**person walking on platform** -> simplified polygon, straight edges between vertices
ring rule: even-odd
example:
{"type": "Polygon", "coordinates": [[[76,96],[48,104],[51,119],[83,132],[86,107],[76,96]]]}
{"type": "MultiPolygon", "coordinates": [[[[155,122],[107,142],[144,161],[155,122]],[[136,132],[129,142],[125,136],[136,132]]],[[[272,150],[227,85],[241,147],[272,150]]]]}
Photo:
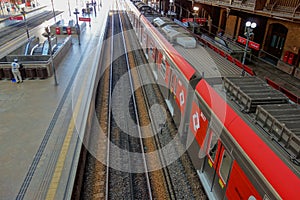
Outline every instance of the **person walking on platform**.
{"type": "Polygon", "coordinates": [[[16,82],[16,83],[23,82],[20,71],[19,72],[20,65],[18,64],[18,60],[16,59],[14,59],[14,63],[13,61],[11,65],[12,67],[12,71],[14,78],[16,82]]]}

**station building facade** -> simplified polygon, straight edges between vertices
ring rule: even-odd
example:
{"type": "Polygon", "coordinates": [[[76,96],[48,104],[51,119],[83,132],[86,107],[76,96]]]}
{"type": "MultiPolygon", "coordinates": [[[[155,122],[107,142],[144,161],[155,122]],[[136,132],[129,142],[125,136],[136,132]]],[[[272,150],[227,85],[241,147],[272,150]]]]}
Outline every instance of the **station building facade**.
{"type": "Polygon", "coordinates": [[[144,1],[154,6],[167,15],[170,10],[176,13],[176,18],[180,20],[187,18],[198,18],[202,19],[201,23],[201,31],[213,36],[221,32],[223,36],[235,42],[239,43],[239,37],[245,37],[245,29],[247,21],[255,22],[258,25],[252,30],[253,34],[249,39],[254,43],[259,45],[259,49],[252,49],[252,53],[259,58],[263,59],[290,74],[294,73],[296,69],[299,70],[300,54],[300,0],[153,0],[144,1]],[[194,10],[193,7],[198,7],[198,10],[194,10]],[[202,23],[205,18],[206,22],[202,23]]]}

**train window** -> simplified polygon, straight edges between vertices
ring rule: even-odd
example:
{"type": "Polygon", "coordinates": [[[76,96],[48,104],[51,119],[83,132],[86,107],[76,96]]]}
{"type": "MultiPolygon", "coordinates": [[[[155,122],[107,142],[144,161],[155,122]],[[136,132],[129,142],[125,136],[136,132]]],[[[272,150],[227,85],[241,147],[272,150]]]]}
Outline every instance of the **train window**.
{"type": "Polygon", "coordinates": [[[166,76],[166,64],[164,60],[165,59],[162,59],[161,68],[161,73],[164,79],[166,76]]]}
{"type": "Polygon", "coordinates": [[[153,48],[151,47],[150,46],[148,55],[152,56],[153,54],[153,48]]]}
{"type": "Polygon", "coordinates": [[[209,150],[208,154],[212,162],[216,161],[215,160],[216,155],[217,151],[218,143],[218,139],[217,134],[215,134],[213,130],[210,127],[208,130],[210,133],[210,142],[208,152],[209,150]]]}
{"type": "Polygon", "coordinates": [[[232,159],[228,152],[225,150],[224,150],[220,166],[219,172],[221,177],[225,184],[226,182],[227,184],[227,180],[229,176],[229,174],[231,167],[232,159]]]}

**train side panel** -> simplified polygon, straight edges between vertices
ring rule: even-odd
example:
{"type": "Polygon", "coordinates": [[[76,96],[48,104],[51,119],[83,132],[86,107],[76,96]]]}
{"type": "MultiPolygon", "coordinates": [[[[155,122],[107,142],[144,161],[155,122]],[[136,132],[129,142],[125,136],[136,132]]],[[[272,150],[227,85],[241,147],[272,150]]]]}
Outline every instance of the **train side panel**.
{"type": "Polygon", "coordinates": [[[209,120],[204,113],[203,106],[201,106],[197,96],[193,95],[193,99],[190,113],[189,118],[189,128],[187,133],[187,137],[182,136],[183,140],[184,145],[185,144],[190,156],[194,166],[197,171],[201,170],[201,169],[203,165],[204,158],[206,155],[207,145],[208,135],[207,137],[209,122],[209,120]]]}
{"type": "MultiPolygon", "coordinates": [[[[187,66],[181,69],[178,68],[176,62],[181,62],[181,60],[177,61],[171,58],[179,58],[180,56],[174,48],[168,51],[165,51],[165,47],[161,45],[164,42],[159,40],[164,38],[160,35],[153,35],[153,27],[149,27],[148,28],[149,24],[144,22],[145,19],[142,16],[139,23],[140,25],[140,36],[138,33],[138,37],[145,54],[151,64],[153,61],[154,63],[152,71],[156,79],[159,84],[160,88],[177,126],[181,125],[181,120],[184,117],[186,105],[188,101],[187,97],[189,91],[194,91],[189,85],[189,80],[192,76],[195,71],[191,66],[187,66]],[[172,56],[168,55],[172,53],[172,56]]],[[[169,45],[168,43],[164,43],[164,45],[169,45]]],[[[183,125],[181,129],[184,129],[184,123],[183,125]]]]}
{"type": "Polygon", "coordinates": [[[225,195],[228,180],[233,159],[232,157],[220,140],[220,133],[216,130],[220,130],[208,107],[201,101],[201,97],[195,94],[192,104],[192,108],[190,113],[189,122],[189,133],[188,139],[186,143],[188,147],[188,151],[193,163],[193,164],[198,172],[201,181],[204,187],[209,198],[214,199],[223,199],[225,195]]]}
{"type": "Polygon", "coordinates": [[[249,179],[241,168],[236,161],[234,161],[231,172],[226,193],[226,197],[229,199],[250,199],[250,197],[257,199],[255,200],[259,200],[263,199],[261,197],[252,184],[249,179]]]}
{"type": "Polygon", "coordinates": [[[189,126],[190,130],[193,134],[200,148],[201,146],[201,149],[204,145],[204,142],[206,137],[208,125],[209,125],[208,120],[205,115],[199,107],[199,103],[198,105],[195,101],[193,101],[192,106],[192,111],[190,117],[190,122],[189,126]]]}
{"type": "Polygon", "coordinates": [[[230,106],[226,104],[226,101],[205,81],[203,80],[198,83],[196,90],[197,94],[201,97],[201,101],[210,109],[213,114],[224,127],[220,138],[225,147],[231,152],[233,157],[241,167],[251,182],[256,188],[256,189],[264,198],[273,199],[297,199],[299,195],[300,179],[288,167],[275,153],[235,111],[230,106]],[[226,107],[225,112],[223,107],[226,107]]]}
{"type": "Polygon", "coordinates": [[[157,82],[159,83],[161,91],[164,97],[170,111],[178,128],[181,123],[182,123],[181,119],[183,119],[185,112],[188,99],[189,83],[187,79],[176,69],[174,63],[165,56],[164,56],[162,52],[158,51],[157,50],[158,54],[157,65],[158,78],[157,82]]]}
{"type": "MultiPolygon", "coordinates": [[[[216,93],[206,94],[210,98],[204,100],[200,94],[197,91],[193,99],[189,120],[189,127],[188,138],[186,141],[188,147],[188,152],[197,171],[208,196],[213,199],[220,199],[240,196],[244,197],[248,195],[248,199],[251,195],[257,199],[261,199],[265,194],[268,187],[263,185],[257,177],[259,177],[258,173],[253,173],[254,170],[249,162],[241,150],[229,135],[230,135],[227,129],[221,124],[225,123],[217,119],[211,107],[217,108],[219,109],[223,107],[222,115],[229,118],[234,121],[234,115],[232,116],[231,110],[227,110],[225,105],[221,102],[219,100],[216,93]],[[243,179],[238,179],[239,175],[243,176],[243,179]],[[240,167],[239,163],[241,163],[243,167],[240,167]],[[217,104],[218,105],[210,106],[213,104],[217,104]]],[[[210,92],[207,85],[203,83],[202,88],[197,88],[205,91],[210,92]]],[[[205,82],[204,80],[199,82],[205,82]]]]}

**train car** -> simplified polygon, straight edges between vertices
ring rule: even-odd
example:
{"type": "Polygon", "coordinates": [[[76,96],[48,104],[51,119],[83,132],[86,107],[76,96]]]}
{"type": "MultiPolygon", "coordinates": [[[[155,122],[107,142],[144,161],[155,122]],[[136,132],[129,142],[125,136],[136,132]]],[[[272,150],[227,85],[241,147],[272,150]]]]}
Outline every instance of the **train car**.
{"type": "Polygon", "coordinates": [[[153,63],[153,73],[159,85],[173,117],[178,127],[178,132],[182,137],[196,170],[209,198],[214,199],[298,199],[300,194],[300,111],[299,106],[291,105],[287,97],[271,88],[261,80],[255,77],[241,77],[234,74],[227,76],[223,74],[221,79],[216,80],[214,76],[208,77],[199,76],[200,72],[177,51],[157,28],[153,24],[157,16],[148,17],[141,14],[138,9],[131,2],[127,1],[127,11],[142,47],[150,63],[153,63]]]}
{"type": "MultiPolygon", "coordinates": [[[[193,107],[190,116],[189,134],[191,139],[190,154],[208,196],[212,199],[222,199],[225,197],[228,199],[296,199],[299,194],[299,166],[287,160],[289,158],[283,153],[278,152],[278,148],[271,144],[267,137],[258,134],[262,132],[258,127],[251,127],[245,118],[241,117],[236,110],[231,107],[205,80],[201,80],[196,87],[196,91],[193,102],[193,107]]],[[[287,98],[279,94],[282,101],[287,103],[287,98]]]]}
{"type": "MultiPolygon", "coordinates": [[[[197,72],[185,59],[181,57],[168,41],[162,37],[156,37],[160,33],[154,28],[149,28],[152,26],[147,17],[140,14],[138,8],[134,7],[128,14],[134,29],[135,30],[145,54],[150,63],[155,63],[152,68],[153,73],[160,88],[167,104],[176,124],[180,129],[184,129],[183,122],[184,117],[187,117],[185,110],[189,99],[187,98],[188,94],[194,91],[195,84],[201,77],[197,72]]],[[[158,15],[154,16],[150,14],[150,19],[155,19],[158,15]]]]}

